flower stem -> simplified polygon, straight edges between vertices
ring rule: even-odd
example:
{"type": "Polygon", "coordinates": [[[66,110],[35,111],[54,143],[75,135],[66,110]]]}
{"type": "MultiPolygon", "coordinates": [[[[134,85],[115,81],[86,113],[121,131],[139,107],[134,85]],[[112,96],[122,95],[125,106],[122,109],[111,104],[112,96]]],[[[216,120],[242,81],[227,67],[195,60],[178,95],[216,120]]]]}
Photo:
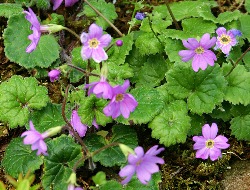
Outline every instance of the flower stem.
{"type": "Polygon", "coordinates": [[[66,30],[75,36],[77,38],[79,38],[77,39],[81,41],[81,39],[79,35],[78,35],[72,30],[66,27],[64,27],[62,28],[66,30]]]}
{"type": "Polygon", "coordinates": [[[112,143],[104,146],[92,153],[91,152],[91,157],[92,157],[97,154],[106,149],[113,146],[117,146],[121,143],[115,142],[112,143]]]}
{"type": "Polygon", "coordinates": [[[151,31],[152,31],[154,35],[162,46],[164,47],[164,45],[159,38],[153,29],[152,24],[150,17],[151,16],[147,16],[149,21],[149,25],[151,29],[151,31]]]}
{"type": "Polygon", "coordinates": [[[238,59],[230,70],[225,76],[225,77],[229,76],[238,64],[243,58],[250,49],[250,47],[248,47],[248,48],[238,59]]]}
{"type": "MultiPolygon", "coordinates": [[[[88,59],[87,67],[87,71],[90,72],[90,60],[88,59]]],[[[89,84],[89,75],[86,75],[86,84],[89,84]]],[[[85,96],[87,97],[88,95],[88,87],[86,90],[85,96]]]]}
{"type": "Polygon", "coordinates": [[[84,2],[88,4],[93,10],[105,20],[122,38],[123,35],[119,29],[115,26],[101,13],[92,5],[87,1],[89,0],[84,0],[84,2]]]}
{"type": "Polygon", "coordinates": [[[97,74],[95,74],[87,71],[72,64],[68,63],[67,64],[67,65],[83,73],[84,73],[84,75],[88,76],[92,76],[101,77],[97,74]]]}
{"type": "Polygon", "coordinates": [[[169,5],[169,4],[168,0],[165,0],[166,5],[172,19],[174,23],[177,30],[181,30],[181,28],[178,23],[174,16],[172,11],[169,5]]]}

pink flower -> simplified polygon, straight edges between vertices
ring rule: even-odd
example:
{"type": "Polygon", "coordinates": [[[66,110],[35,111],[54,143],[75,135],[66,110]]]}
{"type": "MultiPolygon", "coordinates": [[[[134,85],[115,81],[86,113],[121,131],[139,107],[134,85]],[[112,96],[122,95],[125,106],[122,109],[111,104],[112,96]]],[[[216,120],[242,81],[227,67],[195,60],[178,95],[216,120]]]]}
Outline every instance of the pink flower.
{"type": "Polygon", "coordinates": [[[60,75],[60,70],[54,69],[55,70],[51,70],[48,74],[49,78],[50,76],[50,81],[53,82],[56,80],[58,80],[58,79],[60,75]]]}
{"type": "Polygon", "coordinates": [[[120,183],[125,184],[127,184],[131,179],[134,174],[135,172],[137,176],[141,183],[146,184],[151,179],[151,175],[154,173],[159,172],[159,168],[157,164],[164,164],[164,160],[163,159],[156,156],[158,154],[163,151],[164,151],[164,148],[161,148],[157,149],[159,145],[156,145],[152,147],[144,154],[143,148],[139,146],[135,149],[135,154],[129,154],[128,157],[128,162],[129,164],[123,168],[121,170],[119,173],[120,177],[127,177],[120,183]]]}
{"type": "Polygon", "coordinates": [[[217,36],[218,34],[217,39],[215,49],[221,49],[223,53],[227,55],[228,56],[231,49],[231,48],[237,44],[236,36],[240,34],[239,33],[240,31],[233,29],[234,30],[225,31],[227,30],[223,27],[220,27],[216,30],[217,36]]]}
{"type": "Polygon", "coordinates": [[[75,185],[73,184],[69,184],[68,186],[68,190],[83,190],[83,188],[79,187],[75,187],[75,185]]]}
{"type": "Polygon", "coordinates": [[[105,99],[112,99],[113,96],[111,95],[113,94],[112,91],[112,86],[107,82],[105,77],[103,76],[101,76],[101,78],[99,82],[93,82],[89,84],[86,84],[84,88],[85,88],[85,89],[90,87],[89,92],[88,90],[88,95],[93,94],[94,94],[99,98],[103,97],[105,99]]]}
{"type": "Polygon", "coordinates": [[[81,35],[81,41],[83,44],[82,50],[81,51],[81,55],[84,60],[86,60],[92,58],[95,62],[99,63],[104,60],[107,60],[108,57],[106,53],[103,48],[108,46],[109,45],[111,41],[111,36],[108,34],[104,34],[103,36],[103,32],[102,28],[95,24],[91,24],[89,28],[89,33],[87,33],[83,32],[81,35]]]}
{"type": "MultiPolygon", "coordinates": [[[[62,4],[63,0],[51,0],[51,1],[53,4],[53,10],[55,10],[62,4]]],[[[72,6],[77,2],[79,1],[77,0],[65,0],[65,7],[69,7],[72,6]]]]}
{"type": "MultiPolygon", "coordinates": [[[[86,125],[82,124],[81,120],[76,110],[73,110],[72,113],[70,122],[75,131],[77,131],[77,133],[78,133],[80,137],[84,137],[88,128],[86,125]]],[[[70,133],[71,135],[71,132],[70,133]]]]}
{"type": "Polygon", "coordinates": [[[212,161],[218,159],[218,157],[222,157],[221,150],[222,149],[226,149],[231,145],[227,144],[228,139],[225,137],[221,135],[217,136],[218,128],[216,124],[217,123],[212,123],[211,128],[210,127],[208,124],[205,124],[202,128],[202,135],[204,136],[194,136],[193,139],[193,141],[195,141],[194,147],[193,145],[194,150],[198,150],[196,153],[196,158],[208,159],[209,156],[212,161]]]}
{"type": "Polygon", "coordinates": [[[45,25],[40,25],[40,24],[35,14],[32,10],[31,8],[28,8],[29,11],[22,11],[26,14],[25,18],[31,23],[31,27],[30,28],[33,32],[32,34],[27,37],[31,40],[31,44],[26,48],[26,52],[29,53],[30,53],[35,50],[37,46],[40,39],[41,35],[42,32],[46,32],[50,31],[48,29],[49,27],[45,25]]]}
{"type": "Polygon", "coordinates": [[[216,44],[216,38],[214,37],[213,36],[210,41],[210,35],[211,34],[205,33],[207,34],[204,34],[199,42],[194,38],[188,38],[187,42],[186,40],[184,40],[182,41],[184,46],[190,50],[183,50],[179,51],[179,55],[182,57],[182,61],[186,62],[192,59],[192,67],[195,72],[198,72],[199,68],[203,69],[201,70],[206,70],[208,63],[210,66],[214,66],[214,61],[218,60],[217,59],[215,54],[210,50],[207,50],[216,44]]]}
{"type": "Polygon", "coordinates": [[[44,155],[48,155],[47,152],[47,146],[45,142],[44,143],[44,139],[48,137],[50,135],[46,132],[42,133],[42,134],[40,133],[35,129],[33,124],[31,120],[29,123],[30,127],[30,130],[26,131],[27,132],[22,133],[21,137],[22,137],[26,136],[23,141],[23,142],[25,145],[30,144],[32,150],[38,150],[37,153],[37,155],[43,154],[44,155]]]}
{"type": "Polygon", "coordinates": [[[129,118],[130,112],[133,112],[138,105],[138,104],[134,97],[130,94],[126,93],[127,88],[128,90],[129,84],[129,80],[126,80],[122,86],[120,86],[118,85],[113,88],[113,96],[110,102],[103,110],[103,111],[106,116],[112,116],[113,119],[117,118],[120,114],[122,114],[124,118],[129,118]]]}

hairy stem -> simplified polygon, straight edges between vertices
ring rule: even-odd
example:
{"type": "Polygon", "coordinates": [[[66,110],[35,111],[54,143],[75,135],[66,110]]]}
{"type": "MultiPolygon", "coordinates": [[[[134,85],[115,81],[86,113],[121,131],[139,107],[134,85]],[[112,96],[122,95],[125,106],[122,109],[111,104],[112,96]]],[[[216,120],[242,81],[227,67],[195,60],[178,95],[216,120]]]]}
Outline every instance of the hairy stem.
{"type": "Polygon", "coordinates": [[[78,35],[72,30],[66,27],[63,27],[63,29],[67,30],[69,32],[74,35],[77,39],[81,41],[81,39],[79,35],[78,35]]]}
{"type": "Polygon", "coordinates": [[[102,147],[91,154],[92,157],[97,154],[106,149],[113,146],[117,146],[121,143],[115,142],[110,144],[109,144],[102,147]]]}
{"type": "Polygon", "coordinates": [[[150,17],[151,16],[148,16],[149,24],[150,27],[152,32],[153,32],[154,35],[162,46],[164,47],[164,45],[157,35],[153,29],[152,24],[150,17]]]}
{"type": "Polygon", "coordinates": [[[95,74],[87,71],[72,64],[68,63],[67,64],[67,65],[83,73],[84,73],[84,75],[92,76],[101,77],[97,74],[95,74]]]}
{"type": "Polygon", "coordinates": [[[181,28],[178,23],[174,16],[172,11],[169,5],[169,4],[168,0],[165,0],[166,5],[172,19],[174,23],[177,30],[181,30],[181,28]]]}

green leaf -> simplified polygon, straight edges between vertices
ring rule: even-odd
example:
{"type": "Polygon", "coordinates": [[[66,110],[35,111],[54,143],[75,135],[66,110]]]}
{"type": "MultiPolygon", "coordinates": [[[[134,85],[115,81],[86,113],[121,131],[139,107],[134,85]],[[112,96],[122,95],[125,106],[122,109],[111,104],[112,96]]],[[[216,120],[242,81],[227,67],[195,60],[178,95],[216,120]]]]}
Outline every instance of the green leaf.
{"type": "Polygon", "coordinates": [[[180,50],[184,50],[185,49],[181,41],[179,40],[174,40],[170,38],[166,38],[164,41],[165,45],[165,51],[168,56],[168,57],[171,63],[172,62],[180,62],[181,60],[181,58],[178,53],[180,50]]]}
{"type": "Polygon", "coordinates": [[[162,110],[162,112],[151,121],[148,126],[152,129],[152,137],[160,140],[160,143],[165,145],[166,146],[175,145],[173,144],[180,143],[184,143],[186,140],[187,134],[189,129],[191,125],[190,123],[191,119],[190,118],[187,114],[187,106],[185,102],[181,100],[177,100],[173,102],[172,102],[162,110]]]}
{"type": "Polygon", "coordinates": [[[232,106],[229,102],[225,101],[223,102],[221,103],[223,104],[216,106],[216,107],[213,111],[213,112],[208,115],[210,115],[214,118],[221,119],[225,122],[230,120],[232,116],[231,112],[230,110],[232,106]]]}
{"type": "Polygon", "coordinates": [[[22,78],[24,77],[14,75],[7,81],[1,83],[0,88],[0,102],[1,106],[0,111],[0,120],[5,121],[3,122],[8,122],[11,128],[17,127],[18,125],[22,126],[26,124],[28,121],[29,114],[32,109],[40,109],[46,106],[47,102],[49,101],[49,97],[47,95],[47,91],[46,87],[38,86],[38,82],[34,77],[22,78]]]}
{"type": "Polygon", "coordinates": [[[4,37],[5,53],[8,58],[13,62],[15,62],[22,66],[26,68],[33,68],[37,66],[39,67],[46,68],[50,66],[59,56],[59,47],[54,36],[50,35],[42,35],[40,39],[37,47],[34,51],[30,53],[26,53],[26,49],[31,42],[28,37],[32,32],[30,29],[30,24],[25,18],[23,13],[19,15],[15,15],[11,17],[8,21],[8,27],[4,31],[4,37]]]}
{"type": "Polygon", "coordinates": [[[23,179],[22,181],[18,183],[18,185],[17,190],[29,190],[30,188],[30,184],[28,179],[23,179]]]}
{"type": "Polygon", "coordinates": [[[136,40],[135,44],[137,48],[138,48],[141,55],[147,55],[154,54],[162,52],[163,48],[163,46],[159,42],[152,32],[150,33],[142,33],[136,40]]]}
{"type": "Polygon", "coordinates": [[[134,112],[130,113],[130,117],[128,119],[124,119],[121,115],[117,119],[117,121],[125,124],[129,124],[129,121],[133,121],[133,123],[138,124],[147,123],[153,119],[162,109],[164,105],[164,103],[162,99],[163,98],[159,96],[159,92],[156,89],[152,88],[141,87],[139,88],[134,89],[130,92],[136,100],[138,102],[138,106],[136,108],[134,112]]]}
{"type": "Polygon", "coordinates": [[[104,126],[108,123],[112,122],[112,121],[111,117],[104,116],[103,109],[108,103],[106,100],[97,98],[96,99],[95,95],[92,95],[81,99],[80,105],[78,111],[78,113],[81,118],[82,123],[89,126],[92,126],[92,123],[95,118],[96,120],[96,122],[101,125],[104,126]]]}
{"type": "Polygon", "coordinates": [[[135,176],[133,176],[130,182],[126,185],[124,189],[127,190],[159,190],[159,184],[162,180],[161,181],[161,176],[159,172],[158,172],[154,174],[153,174],[151,179],[148,183],[147,185],[142,184],[135,176]]]}
{"type": "Polygon", "coordinates": [[[250,0],[245,0],[245,1],[244,5],[246,10],[247,10],[248,14],[250,11],[250,0]]]}
{"type": "Polygon", "coordinates": [[[230,22],[234,20],[238,20],[243,14],[238,10],[236,10],[232,12],[227,11],[219,14],[217,20],[218,23],[223,25],[228,22],[230,22]]]}
{"type": "Polygon", "coordinates": [[[29,7],[33,4],[31,0],[15,0],[15,3],[17,4],[26,5],[24,6],[29,7]]]}
{"type": "Polygon", "coordinates": [[[45,9],[45,10],[49,9],[50,5],[50,1],[48,0],[37,0],[36,3],[37,7],[41,9],[45,9]]]}
{"type": "MultiPolygon", "coordinates": [[[[112,143],[121,143],[126,145],[133,149],[137,146],[137,138],[136,133],[133,128],[132,128],[128,126],[120,125],[116,125],[112,127],[112,137],[105,138],[101,136],[94,134],[85,137],[85,141],[86,145],[91,152],[93,152],[101,148],[106,145],[108,145],[112,143]]],[[[102,151],[94,156],[93,159],[96,163],[98,161],[104,166],[105,166],[109,167],[117,165],[121,166],[122,164],[126,163],[126,158],[120,149],[119,146],[112,146],[102,151]]]]}
{"type": "MultiPolygon", "coordinates": [[[[245,67],[242,65],[237,65],[233,71],[226,77],[226,79],[228,82],[228,86],[226,87],[225,94],[225,99],[233,104],[237,104],[242,103],[240,104],[246,105],[250,103],[250,99],[249,95],[250,89],[250,73],[246,71],[245,67]]],[[[224,75],[228,74],[232,66],[229,64],[223,64],[223,71],[224,75]]]]}
{"type": "Polygon", "coordinates": [[[44,189],[45,190],[66,190],[68,185],[67,181],[69,177],[72,172],[72,169],[75,163],[83,156],[81,146],[75,143],[73,138],[63,135],[61,136],[56,138],[52,140],[47,143],[48,149],[48,154],[49,155],[44,158],[44,173],[42,179],[42,185],[44,189]]]}
{"type": "Polygon", "coordinates": [[[43,161],[42,157],[36,155],[36,151],[32,151],[29,145],[24,145],[23,143],[23,139],[21,138],[14,138],[9,144],[5,152],[4,159],[3,157],[2,165],[4,168],[6,173],[12,176],[12,177],[17,178],[20,173],[27,173],[28,171],[33,172],[38,169],[39,169],[43,162],[43,161]]]}
{"type": "Polygon", "coordinates": [[[244,140],[249,141],[250,139],[250,132],[249,134],[250,128],[250,115],[241,115],[243,116],[239,116],[232,119],[230,123],[231,124],[230,129],[233,131],[231,132],[237,139],[238,140],[244,140]]]}
{"type": "MultiPolygon", "coordinates": [[[[115,10],[115,8],[114,4],[105,2],[105,0],[89,0],[88,2],[94,7],[101,13],[110,21],[113,23],[114,21],[117,17],[118,16],[115,10]]],[[[83,8],[83,14],[84,14],[88,17],[95,17],[96,22],[95,23],[100,26],[104,29],[105,29],[110,26],[109,25],[103,18],[98,15],[97,14],[89,5],[85,4],[83,8]]]]}
{"type": "Polygon", "coordinates": [[[246,39],[250,40],[250,27],[249,23],[250,15],[245,15],[243,16],[242,16],[239,18],[241,26],[241,31],[243,35],[243,37],[248,38],[246,39]]]}
{"type": "Polygon", "coordinates": [[[152,55],[151,57],[150,55],[147,61],[141,69],[139,73],[138,80],[138,81],[136,84],[136,86],[141,86],[154,87],[160,84],[160,83],[164,78],[165,74],[167,71],[168,66],[163,56],[159,55],[152,55]]]}
{"type": "MultiPolygon", "coordinates": [[[[37,131],[41,132],[41,133],[53,127],[66,125],[65,124],[65,122],[63,118],[61,113],[62,111],[62,106],[59,104],[53,104],[49,103],[46,107],[41,110],[37,111],[36,111],[31,115],[31,119],[37,131]]],[[[70,113],[68,113],[68,118],[70,118],[70,113]]]]}
{"type": "Polygon", "coordinates": [[[188,136],[192,136],[201,134],[202,130],[202,126],[205,124],[205,120],[204,117],[196,114],[189,114],[189,115],[191,119],[191,127],[188,132],[188,136]]]}
{"type": "Polygon", "coordinates": [[[121,183],[118,182],[113,180],[108,181],[106,184],[100,186],[99,189],[102,190],[112,190],[110,189],[115,190],[122,190],[123,188],[121,184],[121,183]]]}
{"type": "Polygon", "coordinates": [[[168,82],[167,84],[167,88],[170,94],[172,94],[177,98],[183,99],[187,97],[188,107],[193,113],[201,114],[206,113],[211,113],[215,106],[223,101],[224,94],[223,92],[226,86],[226,81],[221,72],[220,68],[217,64],[213,67],[209,66],[205,71],[199,70],[198,72],[194,72],[190,64],[184,63],[176,63],[174,67],[166,74],[166,78],[168,82]]]}
{"type": "Polygon", "coordinates": [[[250,105],[245,106],[241,104],[237,105],[232,105],[232,107],[230,111],[233,116],[236,117],[240,116],[249,115],[250,113],[250,105]]]}
{"type": "Polygon", "coordinates": [[[197,10],[200,17],[201,17],[205,20],[207,20],[211,21],[215,23],[217,23],[216,17],[212,14],[211,10],[211,6],[213,6],[209,4],[205,4],[202,6],[197,10]]]}
{"type": "Polygon", "coordinates": [[[0,4],[0,17],[2,16],[8,18],[16,14],[21,14],[23,11],[23,9],[21,5],[17,4],[7,3],[2,3],[4,4],[0,4]]]}
{"type": "Polygon", "coordinates": [[[99,171],[96,175],[92,177],[93,182],[97,185],[97,186],[102,185],[106,183],[107,183],[106,176],[106,175],[103,171],[99,171]]]}

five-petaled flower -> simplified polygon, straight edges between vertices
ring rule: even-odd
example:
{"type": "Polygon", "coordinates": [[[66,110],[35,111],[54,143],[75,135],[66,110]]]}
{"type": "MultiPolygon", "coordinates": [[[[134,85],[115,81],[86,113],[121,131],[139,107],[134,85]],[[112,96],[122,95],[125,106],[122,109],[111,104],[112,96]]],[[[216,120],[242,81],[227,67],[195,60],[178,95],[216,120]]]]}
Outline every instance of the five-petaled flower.
{"type": "Polygon", "coordinates": [[[151,175],[154,173],[159,172],[159,166],[156,164],[164,164],[164,160],[162,158],[155,156],[158,154],[163,151],[164,151],[164,148],[161,148],[157,149],[159,145],[156,145],[152,147],[144,154],[143,148],[139,146],[140,147],[135,148],[135,154],[129,154],[128,157],[128,162],[129,164],[123,168],[121,170],[119,173],[120,177],[127,177],[120,183],[125,184],[127,184],[131,179],[134,174],[135,172],[137,176],[141,183],[146,184],[151,179],[151,175]]]}
{"type": "MultiPolygon", "coordinates": [[[[63,0],[51,0],[51,1],[53,4],[53,10],[55,10],[62,4],[63,0]]],[[[77,2],[79,1],[77,0],[65,0],[65,7],[69,7],[72,6],[77,2]]]]}
{"type": "Polygon", "coordinates": [[[89,29],[89,33],[87,33],[83,32],[80,37],[83,44],[82,50],[81,51],[81,55],[84,60],[86,60],[92,58],[95,62],[100,63],[100,62],[108,59],[108,57],[106,53],[103,48],[108,46],[109,45],[111,41],[111,36],[108,34],[104,34],[103,36],[103,29],[94,23],[90,25],[89,29]]]}
{"type": "Polygon", "coordinates": [[[212,123],[211,127],[207,124],[205,124],[202,128],[202,135],[204,136],[194,136],[193,139],[193,141],[195,141],[194,147],[193,145],[194,150],[197,150],[196,154],[196,158],[208,159],[209,156],[212,161],[218,159],[218,157],[222,157],[221,150],[222,149],[226,149],[231,145],[227,144],[228,139],[225,137],[221,135],[217,136],[218,130],[217,124],[216,123],[212,123]]]}
{"type": "Polygon", "coordinates": [[[44,155],[48,155],[47,152],[47,146],[45,142],[44,141],[45,138],[49,137],[49,133],[47,132],[42,133],[42,134],[36,130],[32,122],[32,121],[29,122],[30,130],[24,132],[21,136],[22,137],[26,136],[23,141],[23,142],[25,145],[30,144],[32,150],[38,150],[37,153],[37,155],[43,154],[44,155]]]}
{"type": "Polygon", "coordinates": [[[104,114],[107,116],[112,116],[113,119],[117,118],[120,114],[122,114],[124,118],[129,118],[130,112],[133,112],[137,106],[138,104],[134,97],[130,94],[126,93],[126,91],[130,85],[130,84],[129,80],[126,80],[122,86],[118,85],[113,88],[113,96],[110,102],[103,110],[104,114]]]}
{"type": "Polygon", "coordinates": [[[93,94],[95,94],[97,98],[99,98],[103,97],[105,99],[112,99],[113,96],[111,95],[113,94],[112,87],[106,80],[107,79],[103,76],[101,76],[101,78],[99,82],[93,82],[89,84],[86,84],[84,88],[89,88],[88,95],[93,94]]]}
{"type": "Polygon", "coordinates": [[[237,30],[234,29],[227,31],[226,30],[224,27],[220,27],[216,30],[217,36],[218,34],[217,38],[216,45],[214,49],[221,49],[224,54],[226,54],[226,56],[228,56],[231,49],[231,48],[237,44],[236,36],[241,35],[241,32],[237,30]]]}
{"type": "Polygon", "coordinates": [[[55,82],[54,81],[59,79],[60,73],[61,73],[60,70],[54,69],[55,70],[51,70],[48,74],[49,77],[51,82],[55,82]]]}
{"type": "MultiPolygon", "coordinates": [[[[84,137],[88,128],[86,125],[82,124],[81,120],[76,110],[73,110],[72,113],[70,122],[74,130],[78,132],[76,133],[78,133],[80,137],[84,137]]],[[[69,133],[72,134],[72,132],[69,133]]]]}
{"type": "Polygon", "coordinates": [[[197,72],[199,69],[200,67],[203,71],[204,70],[206,69],[208,64],[211,66],[214,66],[214,61],[218,60],[217,59],[215,53],[208,49],[215,45],[216,41],[216,38],[214,37],[213,36],[210,40],[210,34],[206,33],[207,34],[204,34],[199,42],[194,38],[188,38],[187,42],[186,40],[184,40],[182,41],[184,46],[190,50],[183,50],[179,51],[179,55],[182,57],[182,61],[186,62],[192,59],[193,57],[192,63],[192,67],[195,72],[197,72]]]}

